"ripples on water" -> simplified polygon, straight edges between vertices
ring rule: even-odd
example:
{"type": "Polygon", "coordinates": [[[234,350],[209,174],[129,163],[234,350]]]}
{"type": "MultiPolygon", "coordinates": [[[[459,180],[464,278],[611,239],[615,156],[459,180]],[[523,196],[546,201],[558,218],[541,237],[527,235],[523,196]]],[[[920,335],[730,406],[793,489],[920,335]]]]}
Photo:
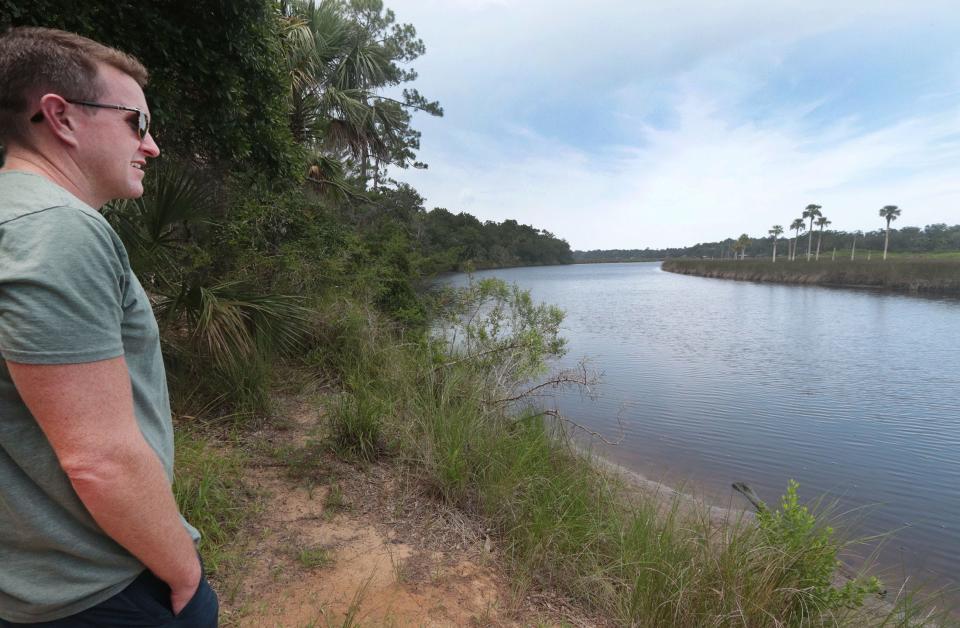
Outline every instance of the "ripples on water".
{"type": "Polygon", "coordinates": [[[558,305],[568,313],[563,327],[569,350],[561,365],[569,367],[585,356],[604,376],[596,401],[568,393],[556,400],[563,412],[615,439],[623,424],[624,442],[606,455],[648,477],[675,482],[687,479],[717,499],[728,500],[731,481],[747,481],[767,502],[775,502],[791,477],[801,482],[801,497],[838,498],[840,511],[865,508],[857,534],[898,531],[883,549],[882,563],[936,580],[960,582],[960,301],[817,287],[750,283],[685,276],[662,272],[657,264],[603,264],[485,271],[531,291],[536,300],[558,305]]]}

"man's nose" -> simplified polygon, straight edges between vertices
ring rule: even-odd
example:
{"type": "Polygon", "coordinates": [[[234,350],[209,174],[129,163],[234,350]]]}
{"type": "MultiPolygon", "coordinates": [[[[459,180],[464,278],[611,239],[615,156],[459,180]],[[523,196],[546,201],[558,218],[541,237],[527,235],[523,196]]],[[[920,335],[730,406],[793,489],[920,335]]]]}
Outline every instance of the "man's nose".
{"type": "Polygon", "coordinates": [[[141,143],[141,150],[147,157],[154,158],[158,157],[160,154],[160,150],[151,133],[148,132],[141,143]]]}

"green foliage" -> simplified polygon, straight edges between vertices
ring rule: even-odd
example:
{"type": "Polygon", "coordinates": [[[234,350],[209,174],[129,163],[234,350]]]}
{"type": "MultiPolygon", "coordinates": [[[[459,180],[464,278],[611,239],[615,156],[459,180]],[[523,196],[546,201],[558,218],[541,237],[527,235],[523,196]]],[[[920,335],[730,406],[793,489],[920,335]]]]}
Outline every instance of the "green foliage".
{"type": "Polygon", "coordinates": [[[440,207],[424,214],[414,223],[419,242],[429,257],[428,266],[437,271],[463,270],[468,266],[477,269],[492,267],[561,264],[573,263],[574,259],[567,242],[556,237],[546,230],[539,230],[527,225],[520,225],[514,220],[506,220],[501,223],[489,221],[482,223],[472,215],[462,212],[456,215],[440,207]]]}
{"type": "MultiPolygon", "coordinates": [[[[197,170],[182,163],[164,159],[148,170],[145,185],[151,192],[137,199],[113,201],[103,209],[103,214],[111,222],[123,241],[133,267],[140,271],[141,281],[160,284],[164,280],[155,274],[167,272],[178,263],[177,252],[186,252],[189,245],[186,240],[190,222],[196,224],[209,218],[216,206],[212,187],[197,170]]],[[[188,252],[198,254],[197,249],[188,252]]]]}
{"type": "Polygon", "coordinates": [[[383,441],[382,426],[384,418],[388,411],[387,404],[365,386],[353,385],[351,389],[352,394],[342,397],[331,418],[331,427],[330,440],[335,450],[347,459],[366,461],[373,461],[383,450],[383,441]]]}
{"type": "MultiPolygon", "coordinates": [[[[220,208],[203,178],[186,168],[167,161],[148,175],[146,195],[139,200],[113,204],[106,214],[117,229],[129,253],[133,267],[153,297],[172,383],[202,381],[210,398],[225,398],[224,410],[263,414],[269,410],[268,390],[274,357],[294,354],[301,350],[307,338],[311,314],[303,298],[270,292],[272,281],[261,272],[271,259],[265,255],[248,257],[240,252],[253,253],[253,235],[247,240],[231,239],[230,234],[257,232],[256,242],[273,236],[261,221],[250,228],[244,221],[248,215],[240,213],[240,219],[220,208]]],[[[259,210],[260,219],[271,214],[259,210]]]]}
{"type": "Polygon", "coordinates": [[[152,75],[147,92],[160,149],[201,164],[219,164],[224,171],[242,164],[252,165],[275,176],[291,177],[302,172],[303,156],[288,128],[285,96],[289,90],[289,76],[283,72],[284,56],[274,4],[271,0],[216,0],[208,2],[168,2],[94,1],[69,5],[52,0],[38,0],[26,3],[13,0],[0,0],[0,29],[10,25],[35,25],[71,30],[139,57],[152,75]]]}
{"type": "Polygon", "coordinates": [[[555,306],[534,303],[529,292],[496,278],[486,278],[479,281],[471,281],[467,288],[448,291],[440,296],[441,307],[436,320],[455,357],[471,360],[480,367],[496,370],[505,381],[520,382],[543,373],[546,359],[563,355],[566,341],[560,336],[560,326],[564,317],[563,311],[555,306]]]}
{"type": "Polygon", "coordinates": [[[443,113],[438,103],[428,101],[415,90],[404,90],[402,100],[385,97],[378,92],[414,80],[417,73],[404,67],[425,52],[425,47],[411,24],[396,24],[394,12],[385,9],[381,0],[294,0],[283,3],[288,71],[293,85],[290,95],[290,124],[296,138],[318,153],[312,178],[322,186],[344,189],[343,182],[330,165],[330,158],[346,153],[353,158],[360,189],[366,189],[369,167],[374,167],[374,188],[378,183],[381,167],[390,164],[404,168],[414,163],[420,135],[410,125],[412,109],[439,116],[443,113]]]}
{"type": "Polygon", "coordinates": [[[790,562],[791,587],[797,592],[790,608],[791,622],[799,624],[815,615],[838,609],[860,608],[868,594],[880,592],[881,588],[879,581],[874,577],[850,580],[840,587],[834,586],[833,581],[840,563],[838,556],[841,546],[834,538],[834,528],[819,522],[806,506],[800,504],[797,492],[799,484],[790,479],[786,494],[782,496],[779,510],[760,509],[757,516],[759,527],[767,543],[790,562]]]}
{"type": "Polygon", "coordinates": [[[226,448],[213,448],[199,431],[181,423],[175,432],[175,476],[173,490],[180,511],[202,534],[200,549],[207,569],[212,575],[221,570],[225,561],[229,561],[229,545],[250,513],[250,499],[243,486],[241,479],[245,459],[239,451],[226,448]]]}
{"type": "MultiPolygon", "coordinates": [[[[684,257],[695,258],[720,258],[729,249],[732,239],[701,243],[691,246],[660,249],[630,250],[606,250],[576,251],[572,254],[576,262],[647,261],[684,257]]],[[[906,227],[890,230],[890,250],[915,254],[945,253],[960,251],[960,224],[949,226],[943,222],[923,227],[906,227]]],[[[885,228],[865,232],[824,230],[822,234],[822,255],[836,248],[838,260],[842,256],[848,259],[855,239],[857,259],[865,259],[867,250],[882,251],[884,247],[885,228]]],[[[769,256],[772,249],[771,238],[750,238],[747,248],[747,258],[769,256]]],[[[792,238],[798,224],[803,226],[803,220],[797,219],[789,227],[790,238],[778,238],[778,247],[784,247],[792,238]]]]}
{"type": "Polygon", "coordinates": [[[302,548],[297,555],[297,560],[305,567],[309,569],[313,569],[330,566],[334,561],[333,557],[327,548],[320,546],[302,548]]]}

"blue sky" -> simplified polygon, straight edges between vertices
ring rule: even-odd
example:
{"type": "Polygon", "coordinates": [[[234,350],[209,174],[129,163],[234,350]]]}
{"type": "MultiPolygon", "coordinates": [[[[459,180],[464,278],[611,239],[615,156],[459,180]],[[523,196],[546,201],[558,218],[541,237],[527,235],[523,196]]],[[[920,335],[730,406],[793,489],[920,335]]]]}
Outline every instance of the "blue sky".
{"type": "Polygon", "coordinates": [[[429,208],[442,207],[493,220],[511,218],[549,230],[579,249],[682,246],[747,233],[758,237],[775,224],[788,225],[810,203],[818,203],[837,229],[873,229],[881,226],[879,207],[894,203],[904,210],[898,225],[960,222],[960,4],[943,1],[803,2],[672,0],[630,2],[619,0],[385,0],[401,22],[412,22],[427,45],[427,54],[413,63],[420,76],[415,86],[445,107],[445,118],[416,117],[415,126],[423,132],[420,158],[430,164],[429,170],[395,171],[391,176],[416,186],[429,208]]]}

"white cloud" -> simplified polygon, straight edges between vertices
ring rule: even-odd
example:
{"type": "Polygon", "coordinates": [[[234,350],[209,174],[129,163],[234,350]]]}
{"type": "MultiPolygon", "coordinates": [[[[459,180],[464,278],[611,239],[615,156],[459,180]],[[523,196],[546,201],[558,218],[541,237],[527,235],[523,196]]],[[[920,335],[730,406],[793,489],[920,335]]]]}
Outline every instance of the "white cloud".
{"type": "MultiPolygon", "coordinates": [[[[907,118],[880,121],[853,109],[811,124],[811,117],[834,103],[838,89],[825,78],[821,89],[799,100],[766,102],[759,113],[749,111],[772,77],[793,80],[783,52],[813,36],[846,29],[841,36],[851,36],[861,22],[900,33],[906,24],[957,22],[956,9],[948,2],[837,3],[824,1],[765,3],[744,0],[722,3],[677,0],[670,2],[548,2],[388,1],[400,20],[413,22],[428,45],[428,55],[417,63],[423,92],[446,106],[447,118],[416,120],[423,133],[421,156],[431,169],[394,174],[418,188],[429,204],[497,220],[512,218],[552,231],[580,249],[678,246],[746,233],[761,235],[775,222],[786,226],[810,202],[821,204],[836,229],[878,228],[877,208],[889,203],[903,207],[902,224],[955,223],[960,207],[960,111],[956,104],[957,84],[931,85],[929,92],[909,95],[925,105],[907,118]],[[598,108],[621,132],[604,143],[559,140],[554,134],[523,125],[523,114],[586,94],[596,99],[598,108]]],[[[574,117],[559,123],[578,125],[574,117]]]]}
{"type": "MultiPolygon", "coordinates": [[[[643,147],[620,147],[601,154],[587,153],[519,128],[509,136],[494,138],[454,131],[440,139],[439,146],[423,152],[432,169],[406,177],[435,205],[470,212],[483,219],[517,218],[565,237],[575,249],[678,246],[746,233],[761,235],[774,223],[786,225],[810,202],[819,203],[838,229],[875,228],[879,223],[875,212],[886,203],[903,207],[903,225],[950,221],[960,207],[960,146],[958,113],[907,120],[863,135],[854,135],[843,121],[812,143],[798,118],[784,118],[773,124],[733,124],[731,115],[700,95],[689,92],[676,107],[680,121],[674,129],[646,129],[643,147]],[[509,150],[520,137],[524,151],[509,150]]],[[[447,133],[436,127],[429,133],[447,133]]]]}

